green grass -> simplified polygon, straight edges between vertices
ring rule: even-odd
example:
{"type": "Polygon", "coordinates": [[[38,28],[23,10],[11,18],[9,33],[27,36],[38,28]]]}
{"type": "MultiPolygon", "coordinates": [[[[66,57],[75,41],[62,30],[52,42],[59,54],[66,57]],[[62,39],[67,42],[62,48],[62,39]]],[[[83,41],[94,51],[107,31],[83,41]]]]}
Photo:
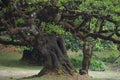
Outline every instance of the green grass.
{"type": "Polygon", "coordinates": [[[8,53],[0,52],[0,69],[7,69],[8,67],[12,68],[16,68],[29,69],[39,69],[43,68],[39,66],[32,66],[26,63],[24,63],[20,62],[20,60],[22,56],[22,54],[18,53],[8,53]]]}
{"type": "MultiPolygon", "coordinates": [[[[0,52],[0,68],[1,70],[1,66],[8,67],[15,67],[24,68],[28,68],[28,65],[29,67],[29,69],[32,68],[30,69],[35,68],[39,69],[41,67],[37,66],[30,66],[29,65],[30,64],[22,63],[18,60],[20,60],[22,56],[22,54],[18,53],[8,53],[0,52]]],[[[98,57],[96,58],[106,63],[107,65],[110,61],[111,63],[119,54],[119,52],[117,51],[110,51],[106,50],[106,51],[99,52],[95,51],[94,54],[93,58],[98,57]]],[[[76,57],[78,56],[70,56],[69,58],[73,59],[71,60],[75,62],[72,63],[77,63],[77,67],[82,66],[80,64],[82,60],[81,56],[76,57]]]]}
{"type": "Polygon", "coordinates": [[[105,79],[100,79],[96,78],[92,78],[88,80],[107,80],[105,79]]]}
{"type": "MultiPolygon", "coordinates": [[[[5,70],[3,69],[8,70],[10,69],[15,70],[13,69],[20,70],[27,70],[25,71],[30,70],[39,70],[43,67],[37,66],[32,66],[28,64],[24,63],[22,63],[18,60],[20,60],[22,56],[22,54],[18,53],[8,53],[0,52],[0,70],[5,70]]],[[[99,59],[105,61],[102,59],[106,59],[106,60],[112,57],[112,59],[114,55],[111,54],[115,54],[115,56],[118,56],[118,52],[116,51],[104,51],[102,52],[94,52],[94,57],[96,57],[96,55],[99,59]],[[113,56],[110,56],[111,55],[113,56]]],[[[47,77],[44,76],[39,78],[34,78],[30,80],[57,80],[56,77],[52,76],[48,77],[47,75],[47,77]]],[[[105,80],[107,79],[102,79],[92,78],[89,80],[105,80]]],[[[60,80],[68,80],[66,78],[61,76],[63,78],[60,80]]]]}
{"type": "MultiPolygon", "coordinates": [[[[113,80],[111,79],[100,79],[96,78],[92,78],[88,80],[113,80]]],[[[116,80],[117,80],[117,79],[116,78],[116,80]]]]}
{"type": "Polygon", "coordinates": [[[112,60],[113,60],[113,57],[115,57],[116,58],[119,54],[120,52],[116,50],[104,50],[104,51],[95,51],[93,52],[93,57],[98,57],[100,60],[108,59],[109,58],[112,57],[112,60]],[[114,56],[112,57],[112,56],[114,56]]]}

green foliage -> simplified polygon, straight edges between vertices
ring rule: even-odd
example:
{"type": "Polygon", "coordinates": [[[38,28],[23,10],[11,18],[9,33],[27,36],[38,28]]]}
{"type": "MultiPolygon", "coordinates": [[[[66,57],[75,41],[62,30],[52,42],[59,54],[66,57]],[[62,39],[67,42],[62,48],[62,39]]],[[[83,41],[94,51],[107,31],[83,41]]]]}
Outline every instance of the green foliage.
{"type": "Polygon", "coordinates": [[[23,50],[32,50],[32,48],[27,46],[20,46],[20,49],[23,50]]]}
{"type": "MultiPolygon", "coordinates": [[[[81,49],[82,49],[83,43],[83,41],[81,41],[77,38],[71,35],[65,35],[65,41],[67,50],[76,51],[76,52],[81,49]]],[[[117,50],[117,46],[113,43],[109,41],[105,41],[100,39],[99,38],[94,47],[95,52],[96,51],[109,50],[117,50]]]]}
{"type": "Polygon", "coordinates": [[[5,40],[12,40],[11,37],[4,37],[5,40]]]}
{"type": "Polygon", "coordinates": [[[110,54],[106,59],[104,56],[103,60],[104,62],[111,63],[118,57],[117,55],[113,53],[114,54],[110,54]]]}
{"type": "Polygon", "coordinates": [[[100,39],[99,39],[96,44],[95,46],[95,50],[101,51],[99,50],[104,50],[104,48],[100,39]]]}
{"type": "Polygon", "coordinates": [[[91,62],[90,69],[93,70],[99,70],[97,71],[105,70],[106,66],[104,62],[98,59],[93,59],[91,62]]]}
{"type": "Polygon", "coordinates": [[[54,24],[48,23],[46,23],[42,22],[41,25],[42,27],[43,25],[45,34],[50,34],[54,33],[59,35],[63,35],[67,33],[61,28],[59,28],[61,27],[57,25],[53,23],[54,24]]]}
{"type": "Polygon", "coordinates": [[[21,18],[19,18],[16,20],[16,24],[19,25],[23,24],[24,22],[25,21],[21,18]]]}
{"type": "MultiPolygon", "coordinates": [[[[119,16],[118,16],[113,13],[118,12],[120,11],[120,4],[119,6],[120,1],[118,0],[113,1],[115,0],[84,0],[86,1],[80,0],[58,0],[58,3],[55,5],[60,8],[59,9],[63,10],[65,9],[62,5],[62,3],[65,3],[66,6],[72,10],[72,9],[76,9],[82,11],[84,11],[90,13],[94,13],[92,14],[96,13],[104,15],[111,15],[115,20],[119,20],[120,19],[119,16]]],[[[66,34],[66,30],[65,32],[64,30],[60,28],[60,26],[53,23],[53,22],[51,23],[42,23],[44,27],[45,32],[48,34],[54,33],[57,34],[62,35],[66,34]]],[[[66,41],[66,45],[69,50],[70,48],[68,47],[72,47],[71,50],[75,50],[76,51],[80,49],[82,42],[80,42],[76,39],[71,39],[75,37],[69,38],[67,37],[66,41]],[[71,40],[68,40],[69,39],[71,40]]],[[[110,49],[114,47],[115,49],[114,44],[113,46],[110,42],[109,44],[107,43],[98,42],[95,47],[95,50],[103,50],[107,48],[110,49]]],[[[97,19],[93,18],[92,17],[90,24],[91,31],[89,32],[93,32],[95,31],[95,27],[98,27],[96,26],[95,25],[96,21],[97,23],[97,19]]],[[[41,9],[41,5],[35,5],[37,6],[27,7],[25,10],[29,12],[31,12],[37,9],[41,9]],[[36,8],[37,7],[39,8],[36,8]]],[[[114,24],[110,23],[111,22],[106,22],[104,26],[104,30],[106,30],[106,28],[111,29],[113,29],[114,24]]],[[[27,0],[28,3],[37,2],[45,2],[50,3],[50,0],[27,0]]],[[[77,25],[79,25],[82,20],[82,19],[83,18],[79,17],[72,21],[77,25]]],[[[16,20],[16,24],[19,25],[23,24],[24,22],[25,21],[21,18],[19,18],[16,20]]],[[[5,13],[10,10],[6,9],[8,8],[2,8],[2,9],[0,13],[1,13],[0,15],[5,13]]]]}
{"type": "Polygon", "coordinates": [[[75,36],[69,35],[65,35],[65,39],[66,45],[67,50],[76,51],[76,52],[82,48],[82,41],[81,41],[77,38],[75,36]]]}
{"type": "MultiPolygon", "coordinates": [[[[83,11],[93,14],[100,14],[105,16],[112,17],[114,20],[119,21],[120,19],[120,15],[119,17],[116,13],[115,15],[116,12],[120,12],[120,0],[83,0],[85,1],[81,0],[59,0],[57,4],[57,7],[58,5],[59,9],[64,10],[64,8],[61,3],[62,2],[64,2],[67,6],[68,8],[72,10],[73,9],[80,9],[78,10],[83,11]]],[[[41,25],[45,29],[43,29],[45,34],[49,34],[53,33],[55,34],[62,35],[69,34],[69,32],[64,31],[60,26],[53,23],[54,22],[48,23],[42,22],[41,25]]],[[[65,36],[67,49],[71,49],[72,51],[75,50],[73,51],[78,51],[81,47],[82,42],[81,42],[76,38],[70,35],[66,35],[68,36],[65,36]]],[[[113,49],[117,49],[116,48],[114,44],[110,42],[107,42],[100,40],[99,39],[95,46],[95,50],[113,49]]],[[[92,62],[94,69],[99,69],[103,68],[104,64],[104,63],[98,60],[93,60],[92,62]]],[[[76,67],[80,66],[80,64],[82,60],[81,58],[75,56],[74,58],[73,56],[71,57],[70,58],[72,62],[76,67]]],[[[92,18],[90,24],[91,31],[89,32],[94,32],[98,30],[96,25],[95,25],[97,21],[95,18],[92,18]]],[[[113,25],[114,27],[115,25],[109,22],[106,22],[103,28],[105,30],[110,29],[114,29],[113,25]]],[[[19,25],[24,23],[24,20],[22,18],[18,18],[16,21],[16,24],[19,25]]],[[[83,18],[80,17],[76,18],[73,22],[77,25],[79,25],[79,21],[80,22],[83,20],[81,19],[83,18]]],[[[0,11],[0,16],[7,12],[9,8],[2,8],[1,13],[0,11]]],[[[47,0],[27,0],[27,2],[35,2],[42,1],[40,2],[44,1],[49,3],[49,1],[47,0]]],[[[106,61],[107,59],[109,63],[110,61],[111,60],[115,59],[115,55],[109,55],[111,56],[106,59],[106,61]]],[[[36,9],[33,5],[33,7],[30,7],[26,9],[29,12],[31,12],[35,10],[36,9]]],[[[27,47],[21,47],[24,49],[30,49],[27,47]]]]}
{"type": "Polygon", "coordinates": [[[80,56],[69,56],[69,58],[72,64],[77,68],[81,66],[82,62],[82,57],[80,56]]]}
{"type": "Polygon", "coordinates": [[[98,40],[94,48],[94,50],[100,51],[105,50],[117,50],[117,46],[113,43],[111,41],[107,41],[99,39],[98,40]]]}
{"type": "Polygon", "coordinates": [[[40,0],[25,0],[28,2],[38,2],[40,0]]]}
{"type": "MultiPolygon", "coordinates": [[[[91,60],[90,70],[105,70],[106,68],[106,66],[104,62],[96,58],[95,58],[91,60]]],[[[80,56],[69,56],[69,58],[72,64],[77,68],[79,68],[81,66],[82,62],[82,56],[78,55],[80,56]]]]}
{"type": "Polygon", "coordinates": [[[114,61],[119,55],[119,51],[115,50],[101,50],[103,51],[98,52],[100,51],[95,51],[93,57],[96,59],[98,59],[106,63],[110,63],[114,61]]]}

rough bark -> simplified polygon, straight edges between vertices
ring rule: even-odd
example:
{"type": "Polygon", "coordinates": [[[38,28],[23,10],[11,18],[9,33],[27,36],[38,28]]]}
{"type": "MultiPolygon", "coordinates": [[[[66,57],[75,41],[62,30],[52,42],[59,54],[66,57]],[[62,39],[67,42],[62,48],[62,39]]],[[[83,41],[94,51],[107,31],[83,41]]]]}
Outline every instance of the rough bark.
{"type": "Polygon", "coordinates": [[[38,38],[35,45],[35,48],[38,49],[38,52],[43,55],[45,56],[45,62],[43,68],[39,73],[37,76],[40,76],[51,73],[60,74],[67,74],[71,75],[75,73],[76,71],[72,65],[71,64],[68,58],[65,45],[64,39],[63,37],[59,37],[54,35],[51,35],[47,36],[41,39],[42,38],[36,37],[37,38],[38,38]]]}
{"type": "Polygon", "coordinates": [[[88,42],[84,42],[83,49],[83,56],[82,67],[79,71],[79,72],[81,75],[85,75],[88,74],[88,71],[90,64],[92,56],[92,50],[96,42],[91,42],[93,43],[88,42]]]}

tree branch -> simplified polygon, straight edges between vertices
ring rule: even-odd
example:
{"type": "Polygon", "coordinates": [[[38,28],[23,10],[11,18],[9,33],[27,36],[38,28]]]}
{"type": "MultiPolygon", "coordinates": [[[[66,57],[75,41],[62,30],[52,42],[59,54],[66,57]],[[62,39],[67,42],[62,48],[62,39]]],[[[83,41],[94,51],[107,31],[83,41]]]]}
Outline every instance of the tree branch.
{"type": "Polygon", "coordinates": [[[97,34],[91,33],[86,36],[89,36],[95,38],[100,38],[100,39],[112,41],[114,43],[118,43],[119,45],[120,41],[119,39],[116,39],[112,37],[106,36],[101,34],[97,34]]]}
{"type": "Polygon", "coordinates": [[[16,42],[7,40],[0,38],[0,43],[5,45],[9,45],[20,46],[27,46],[28,44],[24,42],[16,42]]]}

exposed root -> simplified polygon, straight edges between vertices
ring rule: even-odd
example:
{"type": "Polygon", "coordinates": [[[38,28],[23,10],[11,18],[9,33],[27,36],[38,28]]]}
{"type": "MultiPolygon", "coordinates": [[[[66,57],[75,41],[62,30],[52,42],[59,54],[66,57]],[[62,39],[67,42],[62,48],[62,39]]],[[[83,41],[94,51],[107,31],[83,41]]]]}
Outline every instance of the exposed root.
{"type": "Polygon", "coordinates": [[[59,75],[53,72],[51,72],[47,74],[42,76],[38,75],[35,75],[27,77],[16,79],[19,80],[29,79],[32,80],[30,79],[34,80],[34,78],[42,77],[49,78],[53,77],[54,79],[55,80],[89,80],[91,77],[88,75],[80,75],[77,73],[73,74],[75,75],[62,74],[64,75],[59,75]]]}
{"type": "Polygon", "coordinates": [[[21,78],[15,79],[18,80],[29,79],[39,77],[38,75],[32,75],[34,76],[30,76],[21,78]]]}

